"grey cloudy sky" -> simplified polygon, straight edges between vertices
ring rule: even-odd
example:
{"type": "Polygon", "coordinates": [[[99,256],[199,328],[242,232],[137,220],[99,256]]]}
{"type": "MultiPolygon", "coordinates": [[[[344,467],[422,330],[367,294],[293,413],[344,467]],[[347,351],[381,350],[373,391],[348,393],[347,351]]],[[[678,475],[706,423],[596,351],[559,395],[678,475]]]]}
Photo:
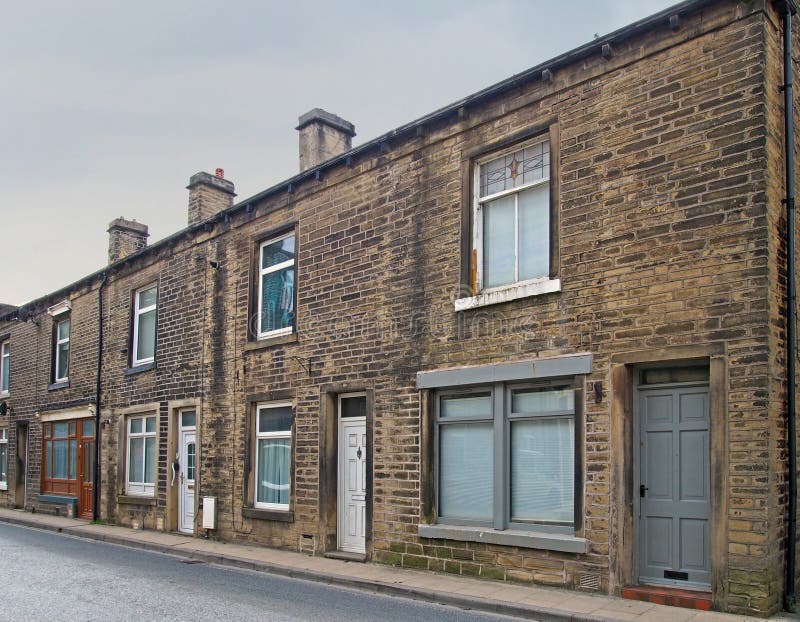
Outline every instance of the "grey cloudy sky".
{"type": "Polygon", "coordinates": [[[107,263],[107,223],[121,215],[150,225],[150,244],[186,226],[186,185],[192,173],[223,167],[241,200],[298,172],[296,122],[299,115],[318,105],[355,123],[359,144],[520,71],[673,4],[672,0],[436,0],[307,2],[168,0],[127,2],[79,0],[74,2],[5,0],[0,33],[0,302],[21,304],[71,283],[107,263]]]}

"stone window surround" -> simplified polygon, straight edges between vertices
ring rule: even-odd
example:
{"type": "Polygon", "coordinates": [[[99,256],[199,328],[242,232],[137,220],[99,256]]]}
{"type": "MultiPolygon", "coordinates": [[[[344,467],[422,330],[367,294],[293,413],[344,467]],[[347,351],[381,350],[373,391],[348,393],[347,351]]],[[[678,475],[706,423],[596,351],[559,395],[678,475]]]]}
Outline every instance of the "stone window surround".
{"type": "Polygon", "coordinates": [[[587,353],[538,359],[453,368],[417,373],[417,388],[421,390],[421,432],[422,504],[418,536],[425,538],[438,538],[576,553],[588,552],[588,540],[583,537],[582,515],[583,487],[582,465],[583,443],[582,431],[584,394],[582,377],[592,372],[592,355],[587,353]],[[575,506],[576,524],[566,533],[559,533],[540,528],[533,524],[522,529],[517,525],[501,529],[496,526],[460,525],[439,522],[436,506],[435,389],[461,387],[515,381],[558,378],[575,377],[575,397],[576,475],[580,477],[576,483],[575,506]]]}
{"type": "Polygon", "coordinates": [[[536,123],[528,129],[488,144],[482,144],[466,152],[461,163],[462,202],[461,251],[461,269],[459,293],[454,302],[454,310],[458,312],[561,291],[560,271],[559,216],[559,156],[560,150],[558,117],[548,117],[536,123]],[[476,263],[475,240],[475,211],[478,162],[485,159],[493,154],[545,135],[550,139],[550,272],[548,276],[483,290],[477,291],[477,274],[480,268],[476,263]]]}
{"type": "Polygon", "coordinates": [[[295,483],[296,471],[295,467],[296,429],[296,410],[292,393],[284,391],[275,391],[271,392],[247,395],[247,405],[245,423],[244,471],[242,516],[246,518],[288,523],[294,522],[295,483]],[[256,427],[258,419],[258,409],[261,404],[287,403],[292,407],[290,476],[290,488],[289,503],[287,509],[267,509],[260,507],[255,507],[255,471],[256,463],[255,454],[257,447],[256,427]]]}

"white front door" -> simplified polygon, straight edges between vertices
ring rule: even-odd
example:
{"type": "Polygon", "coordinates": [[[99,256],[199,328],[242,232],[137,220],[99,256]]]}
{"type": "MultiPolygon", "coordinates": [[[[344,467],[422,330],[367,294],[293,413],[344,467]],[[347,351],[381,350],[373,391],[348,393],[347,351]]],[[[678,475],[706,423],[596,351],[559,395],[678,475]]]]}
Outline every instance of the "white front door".
{"type": "Polygon", "coordinates": [[[365,553],[366,499],[366,469],[367,449],[366,416],[346,416],[355,412],[363,412],[365,396],[341,396],[340,401],[338,487],[338,545],[340,550],[357,553],[365,553]],[[346,399],[359,400],[351,403],[343,403],[346,399]]]}
{"type": "Polygon", "coordinates": [[[196,455],[196,429],[192,428],[181,428],[180,437],[180,472],[179,479],[178,530],[185,533],[194,533],[195,503],[196,455]]]}

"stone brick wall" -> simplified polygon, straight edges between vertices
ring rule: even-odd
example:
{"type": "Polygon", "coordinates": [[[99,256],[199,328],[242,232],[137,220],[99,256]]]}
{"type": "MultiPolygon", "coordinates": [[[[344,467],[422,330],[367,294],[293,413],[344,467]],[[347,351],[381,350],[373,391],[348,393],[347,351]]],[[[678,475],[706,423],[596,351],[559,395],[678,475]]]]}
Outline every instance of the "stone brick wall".
{"type": "MultiPolygon", "coordinates": [[[[784,241],[781,235],[781,105],[773,90],[781,51],[775,16],[766,3],[719,2],[685,18],[676,32],[666,24],[616,46],[610,59],[597,55],[554,71],[552,80],[523,83],[379,150],[369,151],[284,193],[271,193],[201,228],[187,230],[150,251],[109,269],[105,291],[102,413],[103,517],[122,524],[174,530],[175,492],[169,481],[177,407],[190,405],[199,411],[199,495],[218,498],[218,538],[298,550],[312,542],[317,551],[331,549],[330,492],[326,487],[332,395],[349,391],[369,392],[371,519],[367,539],[367,556],[382,563],[521,582],[577,587],[584,576],[597,577],[602,591],[618,591],[632,534],[614,532],[620,513],[613,489],[627,484],[614,473],[614,459],[625,452],[612,433],[612,357],[633,353],[660,353],[676,347],[709,346],[723,352],[726,425],[714,461],[727,510],[716,534],[725,550],[714,558],[716,607],[767,616],[778,608],[781,598],[785,487],[783,352],[784,241]],[[422,471],[422,397],[414,382],[417,371],[571,354],[590,351],[594,362],[583,393],[601,397],[584,401],[583,518],[578,534],[589,541],[588,553],[576,554],[418,537],[430,473],[422,471]],[[554,141],[559,292],[456,314],[453,303],[469,281],[469,256],[463,249],[471,206],[469,191],[473,158],[512,137],[549,130],[554,141]],[[248,489],[253,403],[289,399],[294,406],[291,512],[282,518],[252,511],[248,489]],[[296,335],[260,342],[252,340],[254,261],[261,240],[295,226],[298,250],[296,335]],[[130,499],[124,493],[124,416],[143,409],[159,416],[158,474],[153,502],[130,499]],[[129,369],[133,291],[155,281],[159,286],[156,364],[148,369],[129,369]]],[[[68,389],[46,392],[49,318],[39,313],[41,324],[12,322],[12,416],[34,422],[37,408],[93,395],[91,328],[96,319],[96,283],[73,298],[75,382],[68,389]]],[[[31,437],[32,456],[42,452],[31,437]]]]}

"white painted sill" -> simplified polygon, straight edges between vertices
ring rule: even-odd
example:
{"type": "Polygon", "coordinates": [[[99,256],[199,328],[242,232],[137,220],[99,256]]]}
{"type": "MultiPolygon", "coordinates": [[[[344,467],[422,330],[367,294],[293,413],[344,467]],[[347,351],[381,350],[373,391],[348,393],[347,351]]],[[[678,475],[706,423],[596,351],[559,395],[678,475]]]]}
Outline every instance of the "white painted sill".
{"type": "Polygon", "coordinates": [[[570,535],[532,531],[510,530],[499,531],[490,528],[465,526],[418,524],[418,533],[419,537],[475,542],[534,549],[558,551],[572,553],[588,553],[588,540],[570,535]]]}
{"type": "Polygon", "coordinates": [[[503,303],[519,299],[562,291],[560,279],[541,278],[536,280],[528,281],[486,291],[475,296],[456,299],[454,305],[456,312],[503,303]]]}
{"type": "Polygon", "coordinates": [[[0,490],[4,491],[9,489],[8,488],[7,482],[0,482],[0,490]]]}

